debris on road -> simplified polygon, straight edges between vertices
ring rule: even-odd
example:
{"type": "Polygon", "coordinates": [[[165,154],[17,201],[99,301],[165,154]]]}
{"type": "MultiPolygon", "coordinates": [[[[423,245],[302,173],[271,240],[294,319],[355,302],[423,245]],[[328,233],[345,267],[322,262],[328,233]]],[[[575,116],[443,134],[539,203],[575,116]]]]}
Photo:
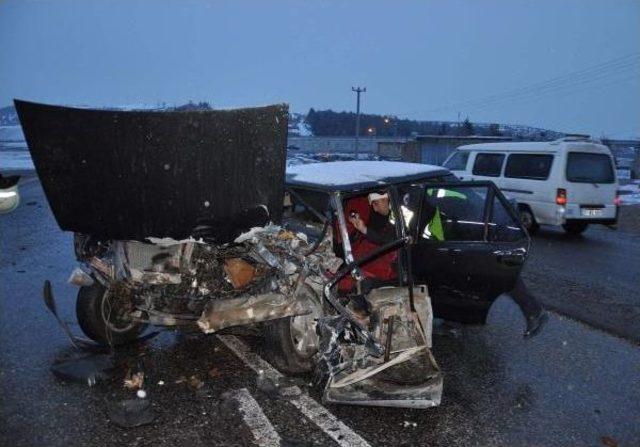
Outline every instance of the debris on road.
{"type": "Polygon", "coordinates": [[[107,380],[111,377],[110,373],[114,368],[114,364],[111,356],[104,354],[94,354],[82,357],[67,359],[54,364],[51,368],[52,373],[59,379],[68,382],[78,383],[93,386],[100,382],[107,380]]]}
{"type": "Polygon", "coordinates": [[[155,419],[156,415],[152,408],[149,400],[145,399],[130,399],[109,403],[107,413],[111,422],[120,427],[125,428],[131,428],[151,424],[155,419]]]}
{"type": "Polygon", "coordinates": [[[124,380],[124,387],[128,389],[135,390],[143,388],[144,380],[144,371],[139,371],[136,373],[132,373],[129,371],[126,376],[124,380]]]}
{"type": "Polygon", "coordinates": [[[188,380],[188,386],[194,390],[198,390],[202,388],[204,386],[204,382],[194,375],[192,375],[188,380]]]}

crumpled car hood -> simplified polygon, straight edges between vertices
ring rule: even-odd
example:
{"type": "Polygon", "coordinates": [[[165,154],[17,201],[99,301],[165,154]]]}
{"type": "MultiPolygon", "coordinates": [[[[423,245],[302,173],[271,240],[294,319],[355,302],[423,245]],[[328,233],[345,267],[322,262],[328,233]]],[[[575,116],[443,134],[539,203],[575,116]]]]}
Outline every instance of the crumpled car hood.
{"type": "Polygon", "coordinates": [[[166,112],[162,111],[121,111],[82,109],[46,105],[16,100],[15,104],[32,158],[55,218],[62,230],[88,234],[107,239],[144,241],[149,236],[181,239],[193,235],[195,228],[205,223],[213,234],[219,233],[230,239],[235,235],[225,231],[233,221],[257,215],[250,210],[267,208],[271,221],[278,222],[281,216],[284,190],[288,109],[286,105],[219,111],[166,112]]]}

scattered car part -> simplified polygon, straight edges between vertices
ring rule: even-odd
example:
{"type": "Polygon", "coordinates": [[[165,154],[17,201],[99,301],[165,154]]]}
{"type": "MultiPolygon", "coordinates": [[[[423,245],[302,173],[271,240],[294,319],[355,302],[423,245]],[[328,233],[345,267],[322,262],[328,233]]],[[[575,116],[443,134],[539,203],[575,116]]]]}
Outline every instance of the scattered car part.
{"type": "Polygon", "coordinates": [[[45,280],[43,288],[43,298],[45,305],[53,315],[58,323],[62,328],[73,346],[78,349],[82,348],[93,347],[95,346],[90,341],[81,339],[75,336],[74,336],[66,322],[61,319],[58,313],[56,303],[53,294],[51,282],[49,280],[45,280]]]}
{"type": "Polygon", "coordinates": [[[150,424],[155,420],[156,415],[152,408],[151,404],[149,400],[140,398],[141,399],[131,399],[108,403],[107,413],[111,422],[122,428],[132,428],[150,424]]]}
{"type": "Polygon", "coordinates": [[[82,357],[69,359],[58,362],[51,366],[51,370],[54,375],[61,380],[69,382],[84,384],[92,386],[111,377],[110,371],[114,368],[113,361],[111,355],[103,354],[95,354],[82,357]]]}

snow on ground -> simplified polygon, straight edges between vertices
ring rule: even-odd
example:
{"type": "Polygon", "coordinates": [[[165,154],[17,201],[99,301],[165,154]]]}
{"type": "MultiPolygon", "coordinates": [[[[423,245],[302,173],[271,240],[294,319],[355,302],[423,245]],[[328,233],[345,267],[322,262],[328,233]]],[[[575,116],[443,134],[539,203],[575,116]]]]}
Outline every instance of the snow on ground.
{"type": "Polygon", "coordinates": [[[0,171],[27,170],[34,170],[35,168],[28,151],[20,150],[16,151],[4,151],[0,152],[0,171]]]}
{"type": "Polygon", "coordinates": [[[24,143],[25,139],[21,126],[0,126],[0,142],[4,143],[7,142],[20,142],[24,143]]]}
{"type": "Polygon", "coordinates": [[[302,120],[298,122],[297,127],[300,136],[313,136],[313,134],[310,128],[307,123],[302,120]]]}
{"type": "Polygon", "coordinates": [[[631,183],[619,186],[618,191],[619,197],[622,205],[636,205],[640,204],[640,180],[635,180],[631,183]]]}

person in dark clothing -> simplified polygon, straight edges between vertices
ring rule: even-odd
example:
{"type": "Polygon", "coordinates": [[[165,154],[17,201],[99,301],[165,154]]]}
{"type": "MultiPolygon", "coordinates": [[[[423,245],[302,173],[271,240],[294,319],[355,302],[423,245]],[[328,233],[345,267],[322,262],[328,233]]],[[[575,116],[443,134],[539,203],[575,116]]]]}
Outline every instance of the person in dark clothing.
{"type": "Polygon", "coordinates": [[[369,218],[368,224],[365,224],[358,214],[354,214],[348,217],[351,223],[366,239],[372,243],[380,246],[393,241],[395,237],[395,230],[393,225],[390,221],[390,205],[388,193],[384,192],[376,192],[368,195],[368,199],[372,209],[369,218]]]}
{"type": "Polygon", "coordinates": [[[524,338],[530,338],[537,334],[548,320],[548,315],[537,298],[529,292],[520,276],[518,276],[513,290],[508,294],[518,306],[525,317],[526,321],[526,328],[524,334],[524,338]]]}

